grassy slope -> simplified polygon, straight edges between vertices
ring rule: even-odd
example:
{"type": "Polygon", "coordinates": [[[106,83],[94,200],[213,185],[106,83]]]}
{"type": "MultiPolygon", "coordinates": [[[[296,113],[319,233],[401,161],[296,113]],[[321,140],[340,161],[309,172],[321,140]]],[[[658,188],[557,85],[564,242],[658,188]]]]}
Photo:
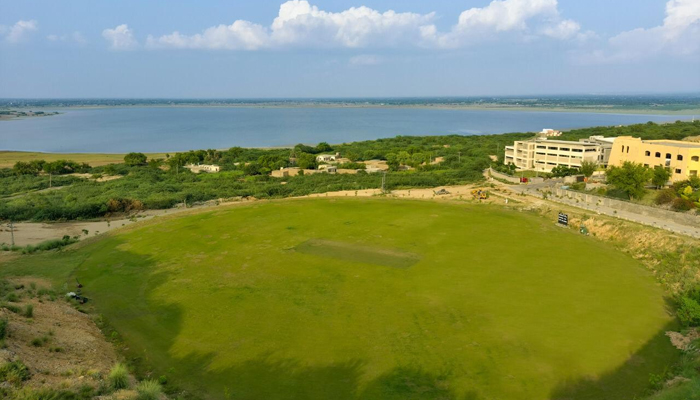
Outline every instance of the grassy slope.
{"type": "MultiPolygon", "coordinates": [[[[0,151],[0,168],[11,168],[16,162],[21,161],[27,162],[34,160],[56,161],[57,160],[71,160],[80,163],[87,163],[92,166],[99,166],[114,163],[123,163],[125,154],[111,154],[89,153],[52,153],[30,152],[8,151],[0,151]]],[[[155,158],[165,158],[165,153],[147,153],[148,159],[155,158]]]]}
{"type": "Polygon", "coordinates": [[[96,307],[120,331],[134,356],[168,374],[189,388],[207,389],[212,398],[267,399],[381,398],[630,399],[646,388],[649,372],[659,373],[678,356],[663,335],[671,322],[665,311],[661,291],[638,263],[602,243],[553,226],[537,217],[492,207],[442,205],[413,201],[319,199],[266,203],[164,221],[88,244],[76,251],[20,259],[4,268],[2,274],[45,274],[60,283],[74,267],[96,307]],[[408,269],[353,263],[336,258],[294,252],[293,247],[314,238],[403,250],[423,257],[408,269]]]}

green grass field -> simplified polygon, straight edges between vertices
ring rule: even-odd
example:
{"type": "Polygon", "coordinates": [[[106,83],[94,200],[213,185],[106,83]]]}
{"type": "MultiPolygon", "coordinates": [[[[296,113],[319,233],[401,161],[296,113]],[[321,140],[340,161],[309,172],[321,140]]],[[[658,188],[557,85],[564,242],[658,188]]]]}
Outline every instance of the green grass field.
{"type": "Polygon", "coordinates": [[[602,242],[559,227],[541,217],[496,206],[379,199],[312,199],[266,202],[157,221],[79,246],[76,250],[25,257],[2,267],[2,275],[31,274],[48,277],[60,284],[78,276],[93,307],[122,335],[131,355],[192,393],[214,399],[572,399],[633,399],[648,390],[649,373],[660,373],[679,357],[663,333],[675,324],[666,311],[662,291],[639,263],[602,242]]]}
{"type": "MultiPolygon", "coordinates": [[[[81,163],[86,163],[94,167],[115,163],[123,163],[125,154],[95,153],[53,153],[31,152],[9,151],[0,151],[0,168],[11,168],[18,161],[28,162],[34,160],[44,160],[49,162],[59,160],[70,160],[81,163]]],[[[149,159],[154,158],[165,158],[165,153],[150,153],[146,154],[149,159]]]]}

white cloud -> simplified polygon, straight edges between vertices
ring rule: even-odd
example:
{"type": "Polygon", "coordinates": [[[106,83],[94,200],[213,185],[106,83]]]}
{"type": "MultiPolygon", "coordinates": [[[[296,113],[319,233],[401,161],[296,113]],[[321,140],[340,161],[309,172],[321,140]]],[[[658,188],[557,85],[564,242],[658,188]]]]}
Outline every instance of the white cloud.
{"type": "Polygon", "coordinates": [[[415,42],[420,36],[420,27],[429,23],[434,19],[434,12],[425,15],[407,12],[400,13],[390,10],[382,13],[376,10],[364,6],[351,8],[337,13],[323,11],[303,0],[291,0],[281,5],[278,16],[271,25],[271,38],[274,44],[294,44],[307,46],[360,48],[365,47],[379,47],[415,42]]]}
{"type": "Polygon", "coordinates": [[[697,54],[700,50],[700,0],[671,0],[666,3],[666,16],[662,25],[646,29],[640,28],[629,31],[623,32],[609,39],[606,48],[583,53],[575,53],[573,57],[575,61],[586,64],[595,63],[609,63],[631,61],[661,54],[684,55],[697,54]]]}
{"type": "Polygon", "coordinates": [[[191,35],[184,35],[178,32],[158,37],[149,36],[147,46],[153,48],[190,48],[209,49],[254,50],[262,48],[280,48],[292,46],[315,47],[343,47],[354,48],[387,46],[418,41],[420,34],[419,27],[434,19],[434,14],[398,13],[392,10],[383,13],[364,6],[350,9],[337,13],[322,11],[305,0],[290,0],[281,5],[277,16],[269,27],[239,19],[230,25],[221,25],[209,28],[199,34],[191,35]]]}
{"type": "Polygon", "coordinates": [[[183,35],[178,32],[156,38],[152,36],[148,37],[146,45],[151,48],[162,48],[166,47],[179,48],[211,49],[248,50],[255,50],[268,45],[268,35],[264,27],[244,20],[238,20],[230,25],[220,25],[206,29],[203,33],[190,36],[183,35]]]}
{"type": "Polygon", "coordinates": [[[18,43],[26,39],[29,34],[34,31],[38,30],[38,24],[36,20],[20,20],[10,27],[3,27],[0,33],[5,35],[5,41],[12,43],[18,43]]]}
{"type": "Polygon", "coordinates": [[[107,29],[103,30],[102,35],[110,44],[111,49],[116,50],[130,50],[135,48],[138,46],[138,42],[133,38],[133,31],[129,29],[128,25],[123,24],[111,29],[107,29]]]}
{"type": "Polygon", "coordinates": [[[76,31],[71,34],[61,35],[53,34],[47,35],[47,40],[54,42],[73,42],[79,44],[84,44],[88,42],[81,33],[76,31]]]}
{"type": "Polygon", "coordinates": [[[375,55],[363,54],[357,56],[351,57],[349,61],[351,65],[360,66],[366,66],[382,64],[383,59],[375,55]]]}
{"type": "Polygon", "coordinates": [[[564,40],[579,37],[580,26],[576,21],[562,19],[559,12],[557,0],[495,0],[485,7],[468,9],[460,14],[457,24],[453,26],[450,32],[440,34],[434,26],[424,27],[422,33],[425,43],[443,47],[452,48],[493,38],[500,34],[515,33],[517,37],[523,37],[530,39],[539,35],[564,40]],[[534,22],[541,26],[539,29],[531,30],[529,22],[534,22]]]}
{"type": "Polygon", "coordinates": [[[244,20],[236,20],[230,25],[220,25],[207,28],[200,33],[189,35],[178,31],[160,36],[149,35],[146,42],[147,48],[217,49],[240,50],[279,49],[292,47],[329,48],[440,47],[458,47],[489,39],[504,32],[515,32],[522,38],[547,37],[564,40],[585,37],[576,21],[561,18],[556,0],[494,0],[484,8],[472,8],[461,13],[456,24],[447,32],[439,32],[434,23],[435,13],[398,12],[391,10],[383,12],[364,6],[354,7],[338,12],[324,11],[304,0],[289,0],[281,5],[277,15],[269,26],[259,24],[244,20]],[[539,29],[529,27],[534,23],[541,24],[539,29]]]}

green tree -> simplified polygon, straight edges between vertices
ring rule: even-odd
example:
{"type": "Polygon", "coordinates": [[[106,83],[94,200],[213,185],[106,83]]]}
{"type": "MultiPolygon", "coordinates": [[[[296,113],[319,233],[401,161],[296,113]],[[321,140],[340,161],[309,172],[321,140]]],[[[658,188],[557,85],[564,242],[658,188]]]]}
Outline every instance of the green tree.
{"type": "Polygon", "coordinates": [[[323,152],[330,152],[334,149],[326,142],[320,142],[316,147],[316,151],[320,153],[323,152]]]}
{"type": "Polygon", "coordinates": [[[655,166],[653,170],[653,174],[651,180],[653,185],[658,189],[666,185],[671,176],[671,172],[667,168],[660,166],[655,166]]]}
{"type": "Polygon", "coordinates": [[[590,178],[593,174],[597,168],[597,163],[590,161],[583,161],[580,168],[579,169],[580,173],[584,175],[585,177],[590,178]]]}
{"type": "Polygon", "coordinates": [[[298,152],[296,159],[297,167],[304,169],[316,169],[317,165],[316,157],[312,154],[302,152],[298,152]]]}
{"type": "Polygon", "coordinates": [[[390,153],[386,155],[386,161],[388,166],[391,171],[395,171],[399,169],[400,163],[398,159],[396,154],[392,153],[390,153]]]}
{"type": "Polygon", "coordinates": [[[641,164],[630,162],[624,162],[622,166],[614,166],[610,167],[607,173],[607,182],[627,194],[630,199],[635,198],[639,199],[645,195],[645,186],[651,177],[651,170],[641,164]]]}
{"type": "Polygon", "coordinates": [[[52,176],[55,174],[61,174],[64,170],[66,165],[66,161],[62,160],[56,160],[58,161],[43,163],[43,171],[49,175],[49,187],[52,187],[52,176]]]}
{"type": "Polygon", "coordinates": [[[131,166],[138,166],[145,165],[147,161],[147,156],[145,155],[146,154],[133,152],[128,154],[124,157],[124,161],[126,165],[131,166]]]}

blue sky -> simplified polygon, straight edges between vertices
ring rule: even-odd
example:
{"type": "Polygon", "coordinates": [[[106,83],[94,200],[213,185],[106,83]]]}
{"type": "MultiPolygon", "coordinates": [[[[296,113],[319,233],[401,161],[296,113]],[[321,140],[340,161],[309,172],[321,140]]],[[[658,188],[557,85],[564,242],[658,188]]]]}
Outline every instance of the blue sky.
{"type": "Polygon", "coordinates": [[[66,1],[0,0],[0,97],[198,97],[202,98],[439,96],[700,92],[700,0],[499,0],[431,1],[347,0],[235,1],[131,0],[109,1],[75,0],[66,1]]]}

